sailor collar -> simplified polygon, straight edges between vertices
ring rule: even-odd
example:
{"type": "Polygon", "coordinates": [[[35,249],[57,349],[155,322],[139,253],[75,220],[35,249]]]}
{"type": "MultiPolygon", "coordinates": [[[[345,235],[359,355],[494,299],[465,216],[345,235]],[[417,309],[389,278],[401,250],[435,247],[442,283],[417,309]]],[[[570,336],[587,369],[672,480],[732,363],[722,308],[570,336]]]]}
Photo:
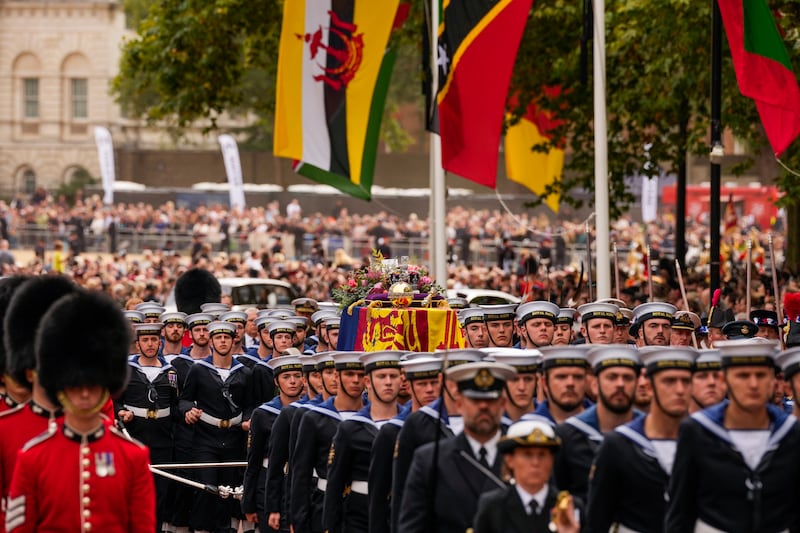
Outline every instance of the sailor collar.
{"type": "Polygon", "coordinates": [[[446,406],[442,404],[442,399],[440,398],[435,400],[429,404],[420,408],[419,411],[424,413],[429,416],[435,420],[439,420],[441,412],[441,418],[444,423],[449,426],[449,417],[446,406]]]}
{"type": "MultiPolygon", "coordinates": [[[[730,401],[726,399],[718,404],[693,414],[691,418],[697,422],[704,428],[715,435],[738,451],[731,437],[728,429],[724,427],[724,416],[730,401]]],[[[774,405],[766,405],[770,421],[769,430],[770,434],[766,452],[776,449],[782,440],[792,428],[797,419],[792,415],[786,413],[774,405]]]]}
{"type": "MultiPolygon", "coordinates": [[[[161,355],[156,357],[161,364],[160,371],[162,371],[173,368],[171,364],[161,355]]],[[[129,359],[129,364],[136,368],[143,368],[143,365],[140,364],[139,361],[141,354],[136,354],[129,359]]]]}
{"type": "Polygon", "coordinates": [[[258,408],[278,415],[283,407],[279,394],[271,400],[262,404],[258,408]]]}
{"type": "MultiPolygon", "coordinates": [[[[597,414],[597,406],[596,404],[589,407],[579,414],[568,418],[564,423],[570,425],[582,433],[584,433],[589,439],[601,444],[605,436],[600,432],[599,425],[599,420],[597,414]]],[[[633,413],[634,419],[643,418],[643,413],[634,409],[633,413]]]]}
{"type": "MultiPolygon", "coordinates": [[[[197,364],[200,364],[214,370],[219,370],[213,363],[213,354],[203,359],[197,360],[197,364]]],[[[244,368],[246,367],[233,356],[231,359],[231,366],[228,370],[232,373],[237,370],[244,368]]]]}
{"type": "MultiPolygon", "coordinates": [[[[371,411],[370,413],[371,404],[367,402],[361,410],[359,410],[356,414],[349,418],[349,420],[357,422],[365,423],[373,426],[378,427],[378,423],[371,418],[371,411]]],[[[394,417],[388,420],[382,421],[383,422],[388,422],[394,419],[402,413],[402,407],[399,405],[397,405],[398,414],[394,417]]]]}

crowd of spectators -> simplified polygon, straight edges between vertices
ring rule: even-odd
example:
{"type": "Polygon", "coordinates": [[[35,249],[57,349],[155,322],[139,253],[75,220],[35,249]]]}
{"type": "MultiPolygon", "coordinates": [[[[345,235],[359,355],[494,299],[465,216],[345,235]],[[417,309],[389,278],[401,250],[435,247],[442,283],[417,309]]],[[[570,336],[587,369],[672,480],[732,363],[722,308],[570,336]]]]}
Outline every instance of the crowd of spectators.
{"type": "MultiPolygon", "coordinates": [[[[163,301],[179,275],[192,266],[203,266],[219,276],[267,277],[287,280],[301,294],[320,300],[329,300],[333,289],[346,281],[349,272],[367,263],[374,248],[387,257],[408,252],[408,242],[422,243],[410,261],[427,262],[428,220],[416,215],[402,216],[384,211],[360,215],[339,207],[329,214],[305,212],[297,199],[283,206],[276,201],[235,213],[220,205],[183,208],[170,201],[158,206],[141,203],[104,206],[99,197],[53,198],[43,190],[31,195],[0,203],[0,265],[4,274],[19,272],[63,272],[87,287],[106,290],[122,303],[131,297],[163,301]],[[47,231],[48,237],[37,241],[30,259],[16,259],[21,233],[33,227],[47,231]],[[156,245],[131,253],[120,236],[134,232],[157,236],[156,245]]],[[[586,241],[594,242],[594,235],[587,234],[587,220],[507,212],[499,207],[493,211],[452,207],[447,214],[448,279],[438,284],[452,289],[483,288],[500,290],[526,298],[551,300],[563,306],[580,304],[591,298],[586,241]]],[[[674,217],[666,212],[658,221],[645,225],[625,216],[612,222],[611,239],[618,251],[620,296],[632,306],[651,297],[651,275],[653,299],[670,301],[683,308],[674,261],[674,217]]],[[[754,306],[769,306],[772,294],[766,233],[772,232],[777,264],[782,265],[784,238],[779,226],[759,229],[752,220],[742,215],[725,233],[722,246],[723,292],[728,307],[743,311],[748,238],[753,241],[753,282],[750,287],[754,306]]],[[[704,220],[688,221],[685,285],[690,306],[696,313],[708,308],[709,232],[704,220]]],[[[616,273],[612,267],[612,292],[616,294],[616,273]]]]}

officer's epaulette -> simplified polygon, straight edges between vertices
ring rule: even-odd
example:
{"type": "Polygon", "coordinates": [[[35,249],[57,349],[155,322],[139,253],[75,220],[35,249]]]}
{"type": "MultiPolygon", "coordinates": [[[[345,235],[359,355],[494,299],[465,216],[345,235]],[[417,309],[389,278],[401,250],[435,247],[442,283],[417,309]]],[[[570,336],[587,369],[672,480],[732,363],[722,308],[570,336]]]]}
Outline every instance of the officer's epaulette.
{"type": "Polygon", "coordinates": [[[140,441],[136,439],[125,434],[112,425],[108,427],[110,434],[114,435],[124,440],[134,444],[141,448],[146,448],[146,446],[140,441]]]}
{"type": "MultiPolygon", "coordinates": [[[[43,442],[52,437],[56,434],[56,427],[51,427],[44,432],[35,437],[30,440],[23,446],[22,450],[26,451],[35,446],[43,442]]],[[[55,426],[55,424],[52,425],[55,426]]]]}
{"type": "Polygon", "coordinates": [[[16,406],[8,410],[1,412],[0,413],[0,420],[4,417],[6,417],[22,411],[27,404],[23,403],[24,404],[19,404],[16,406]]]}

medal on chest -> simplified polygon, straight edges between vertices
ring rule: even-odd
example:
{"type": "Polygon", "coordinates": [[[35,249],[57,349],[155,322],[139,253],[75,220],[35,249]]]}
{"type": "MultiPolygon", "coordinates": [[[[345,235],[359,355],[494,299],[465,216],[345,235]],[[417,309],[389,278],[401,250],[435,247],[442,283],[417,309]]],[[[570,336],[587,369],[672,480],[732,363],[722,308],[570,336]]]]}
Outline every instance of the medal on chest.
{"type": "Polygon", "coordinates": [[[112,452],[99,452],[95,454],[95,471],[97,476],[101,478],[114,476],[116,472],[115,470],[114,457],[112,452]]]}

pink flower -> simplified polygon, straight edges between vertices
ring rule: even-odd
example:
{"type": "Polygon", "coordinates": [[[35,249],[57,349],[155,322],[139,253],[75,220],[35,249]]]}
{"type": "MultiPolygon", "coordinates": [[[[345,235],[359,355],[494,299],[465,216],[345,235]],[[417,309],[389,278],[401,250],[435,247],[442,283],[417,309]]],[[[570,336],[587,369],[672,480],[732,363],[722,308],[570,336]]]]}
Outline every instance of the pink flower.
{"type": "Polygon", "coordinates": [[[349,279],[348,282],[349,287],[353,288],[356,287],[357,284],[355,280],[353,279],[349,279]]]}
{"type": "Polygon", "coordinates": [[[417,265],[408,265],[407,270],[410,273],[420,272],[420,267],[417,265]]]}
{"type": "Polygon", "coordinates": [[[420,278],[419,283],[420,286],[426,287],[432,284],[432,280],[429,276],[424,276],[420,278]]]}

